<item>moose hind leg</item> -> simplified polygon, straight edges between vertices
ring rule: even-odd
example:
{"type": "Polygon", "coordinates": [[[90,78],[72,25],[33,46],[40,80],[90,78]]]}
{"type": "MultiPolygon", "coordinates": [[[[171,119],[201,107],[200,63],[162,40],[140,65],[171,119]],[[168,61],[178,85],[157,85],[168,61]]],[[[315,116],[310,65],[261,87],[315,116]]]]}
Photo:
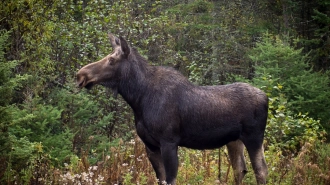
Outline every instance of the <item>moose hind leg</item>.
{"type": "Polygon", "coordinates": [[[244,156],[244,145],[241,140],[237,140],[231,142],[226,145],[228,150],[229,157],[233,168],[235,180],[235,184],[237,185],[241,184],[244,177],[247,172],[246,164],[244,156]]]}
{"type": "Polygon", "coordinates": [[[165,170],[161,153],[160,148],[152,148],[152,149],[146,146],[146,149],[147,155],[149,159],[156,174],[157,180],[158,178],[159,184],[161,184],[166,180],[166,177],[165,170]]]}
{"type": "Polygon", "coordinates": [[[257,182],[257,184],[266,184],[266,178],[268,174],[268,171],[264,155],[264,150],[262,142],[262,140],[257,141],[257,143],[254,139],[254,141],[250,140],[251,141],[247,142],[244,143],[247,149],[252,165],[255,175],[257,182]]]}

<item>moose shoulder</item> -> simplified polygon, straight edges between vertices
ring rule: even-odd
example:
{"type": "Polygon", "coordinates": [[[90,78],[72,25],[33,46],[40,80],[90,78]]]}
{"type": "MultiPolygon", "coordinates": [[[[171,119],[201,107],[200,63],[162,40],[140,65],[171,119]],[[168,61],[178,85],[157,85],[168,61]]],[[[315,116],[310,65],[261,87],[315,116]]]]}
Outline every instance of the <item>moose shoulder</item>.
{"type": "Polygon", "coordinates": [[[137,133],[145,145],[148,157],[160,182],[164,181],[168,184],[174,185],[178,169],[178,159],[177,155],[178,145],[194,149],[214,149],[226,144],[234,172],[235,184],[241,184],[244,176],[247,171],[243,151],[245,146],[248,152],[256,178],[258,184],[266,184],[267,168],[264,157],[263,140],[267,120],[268,98],[261,90],[245,83],[236,83],[228,85],[210,86],[197,86],[191,83],[181,74],[172,68],[148,65],[147,61],[121,37],[118,38],[109,33],[110,42],[113,48],[113,52],[99,61],[86,65],[77,72],[77,82],[80,87],[92,88],[93,85],[99,84],[112,89],[120,94],[131,107],[134,112],[137,133]]]}

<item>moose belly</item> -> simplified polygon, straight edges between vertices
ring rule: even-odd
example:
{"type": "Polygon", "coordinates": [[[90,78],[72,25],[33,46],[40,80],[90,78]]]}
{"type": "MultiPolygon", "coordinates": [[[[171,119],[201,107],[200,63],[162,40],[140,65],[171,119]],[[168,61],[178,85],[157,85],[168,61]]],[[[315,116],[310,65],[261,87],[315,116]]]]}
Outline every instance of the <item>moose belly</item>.
{"type": "Polygon", "coordinates": [[[217,129],[204,130],[198,131],[200,132],[195,131],[185,132],[181,133],[181,136],[179,146],[181,146],[194,149],[201,149],[199,150],[208,149],[212,149],[221,147],[232,141],[238,140],[241,132],[240,129],[227,129],[215,128],[217,129]]]}

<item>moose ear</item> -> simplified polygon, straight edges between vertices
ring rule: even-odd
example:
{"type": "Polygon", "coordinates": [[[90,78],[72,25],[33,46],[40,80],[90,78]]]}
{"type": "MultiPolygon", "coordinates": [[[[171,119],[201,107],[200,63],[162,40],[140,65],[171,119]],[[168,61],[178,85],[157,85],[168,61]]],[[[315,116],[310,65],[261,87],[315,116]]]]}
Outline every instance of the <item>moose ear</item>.
{"type": "Polygon", "coordinates": [[[125,58],[127,58],[128,57],[130,53],[130,49],[126,41],[123,37],[119,36],[120,41],[121,49],[125,58]]]}
{"type": "Polygon", "coordinates": [[[113,35],[114,34],[109,33],[108,36],[113,49],[114,49],[120,46],[120,42],[118,38],[113,35]]]}

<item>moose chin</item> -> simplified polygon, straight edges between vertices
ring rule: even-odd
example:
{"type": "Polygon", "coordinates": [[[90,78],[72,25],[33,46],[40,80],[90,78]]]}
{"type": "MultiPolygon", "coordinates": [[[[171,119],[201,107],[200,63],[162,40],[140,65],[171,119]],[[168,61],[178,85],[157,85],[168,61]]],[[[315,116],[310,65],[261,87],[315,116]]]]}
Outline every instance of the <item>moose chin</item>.
{"type": "Polygon", "coordinates": [[[136,132],[144,143],[149,158],[160,184],[164,181],[168,184],[175,185],[178,168],[178,146],[201,150],[219,148],[226,144],[234,173],[235,184],[241,184],[243,178],[247,171],[244,155],[244,145],[247,150],[256,178],[257,184],[266,184],[266,178],[268,173],[264,155],[263,140],[267,120],[268,100],[266,94],[259,89],[245,83],[235,83],[227,85],[207,86],[197,86],[190,82],[180,73],[171,67],[151,66],[134,48],[130,47],[125,39],[109,34],[109,38],[114,51],[99,61],[84,66],[77,72],[77,83],[79,87],[84,87],[89,89],[98,84],[110,88],[122,96],[132,109],[134,113],[136,132]]]}

